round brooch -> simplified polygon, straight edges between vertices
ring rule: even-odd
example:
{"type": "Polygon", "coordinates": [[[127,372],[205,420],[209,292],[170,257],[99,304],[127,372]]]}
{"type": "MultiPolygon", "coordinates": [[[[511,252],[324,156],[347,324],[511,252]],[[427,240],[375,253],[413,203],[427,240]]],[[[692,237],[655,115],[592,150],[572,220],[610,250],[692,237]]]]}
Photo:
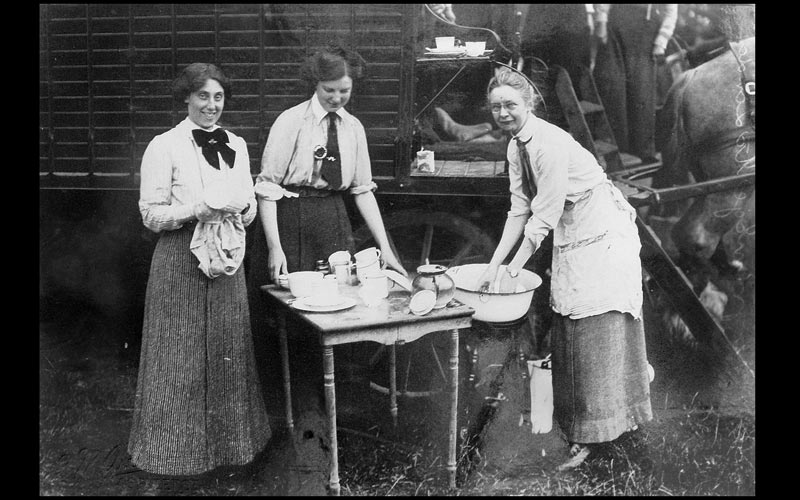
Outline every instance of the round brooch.
{"type": "Polygon", "coordinates": [[[314,147],[313,154],[315,159],[320,160],[324,159],[327,155],[327,150],[325,146],[319,145],[314,147]]]}

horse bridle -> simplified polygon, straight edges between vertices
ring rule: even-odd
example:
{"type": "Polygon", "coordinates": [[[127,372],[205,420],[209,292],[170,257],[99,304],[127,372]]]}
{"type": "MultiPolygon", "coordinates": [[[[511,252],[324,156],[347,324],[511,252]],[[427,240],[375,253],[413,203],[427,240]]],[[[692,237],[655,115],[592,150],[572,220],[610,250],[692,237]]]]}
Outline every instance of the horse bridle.
{"type": "Polygon", "coordinates": [[[742,62],[730,41],[728,41],[727,44],[729,49],[733,54],[738,65],[741,77],[741,82],[744,92],[747,97],[748,115],[755,129],[755,75],[752,73],[748,73],[746,66],[742,62]]]}

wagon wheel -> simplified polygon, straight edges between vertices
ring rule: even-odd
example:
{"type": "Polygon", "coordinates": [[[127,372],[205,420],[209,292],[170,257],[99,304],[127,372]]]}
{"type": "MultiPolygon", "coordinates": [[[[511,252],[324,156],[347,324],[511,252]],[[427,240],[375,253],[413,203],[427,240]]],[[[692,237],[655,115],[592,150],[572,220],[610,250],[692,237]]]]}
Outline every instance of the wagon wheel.
{"type": "MultiPolygon", "coordinates": [[[[394,213],[385,218],[384,223],[390,244],[409,275],[410,280],[414,277],[418,266],[426,263],[443,265],[449,267],[474,263],[484,263],[489,261],[496,246],[494,240],[474,224],[457,215],[445,212],[426,212],[418,210],[409,210],[394,213]]],[[[447,387],[447,374],[449,336],[436,333],[405,346],[399,346],[396,350],[397,395],[409,397],[420,397],[435,394],[447,387]]],[[[353,356],[369,368],[370,386],[380,392],[388,393],[389,365],[390,350],[388,346],[365,343],[354,345],[353,356]]],[[[358,249],[376,245],[368,228],[364,226],[353,233],[358,249]]]]}

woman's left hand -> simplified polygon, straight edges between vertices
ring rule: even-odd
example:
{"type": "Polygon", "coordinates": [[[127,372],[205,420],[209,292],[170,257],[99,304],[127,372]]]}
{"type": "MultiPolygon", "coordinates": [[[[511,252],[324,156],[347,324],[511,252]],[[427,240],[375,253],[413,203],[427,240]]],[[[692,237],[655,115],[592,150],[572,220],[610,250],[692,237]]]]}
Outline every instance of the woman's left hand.
{"type": "Polygon", "coordinates": [[[386,252],[382,251],[382,256],[384,263],[384,268],[388,267],[398,272],[405,277],[408,277],[408,274],[394,254],[390,251],[386,252]]]}
{"type": "Polygon", "coordinates": [[[476,288],[479,292],[484,293],[491,293],[494,287],[494,284],[497,278],[498,270],[498,266],[496,265],[489,264],[484,272],[478,280],[476,288]]]}

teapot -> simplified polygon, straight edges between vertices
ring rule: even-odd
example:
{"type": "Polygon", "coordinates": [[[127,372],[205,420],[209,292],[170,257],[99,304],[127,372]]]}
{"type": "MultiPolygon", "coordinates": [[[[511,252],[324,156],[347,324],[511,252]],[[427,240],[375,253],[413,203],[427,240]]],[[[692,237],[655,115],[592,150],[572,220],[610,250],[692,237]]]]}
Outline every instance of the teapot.
{"type": "Polygon", "coordinates": [[[455,292],[455,284],[452,278],[446,273],[447,267],[436,264],[426,264],[417,267],[417,275],[412,282],[412,295],[421,290],[430,290],[434,292],[436,296],[436,301],[433,309],[444,308],[454,296],[455,292]]]}

